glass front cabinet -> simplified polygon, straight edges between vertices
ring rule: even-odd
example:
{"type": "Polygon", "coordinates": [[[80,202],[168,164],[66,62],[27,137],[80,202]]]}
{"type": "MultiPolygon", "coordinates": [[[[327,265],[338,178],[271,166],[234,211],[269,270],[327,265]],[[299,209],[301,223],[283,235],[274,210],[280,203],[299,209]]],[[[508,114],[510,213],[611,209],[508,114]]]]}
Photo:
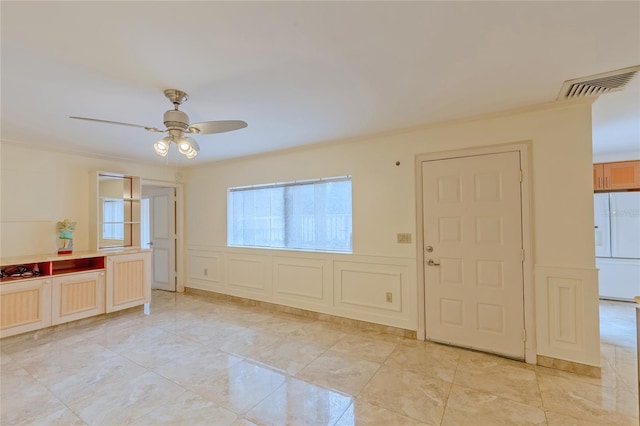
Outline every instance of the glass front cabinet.
{"type": "Polygon", "coordinates": [[[94,222],[91,227],[90,238],[91,247],[98,250],[103,249],[135,247],[140,247],[140,221],[141,185],[139,177],[103,172],[95,172],[92,188],[95,192],[95,196],[91,197],[92,203],[91,219],[94,222]]]}

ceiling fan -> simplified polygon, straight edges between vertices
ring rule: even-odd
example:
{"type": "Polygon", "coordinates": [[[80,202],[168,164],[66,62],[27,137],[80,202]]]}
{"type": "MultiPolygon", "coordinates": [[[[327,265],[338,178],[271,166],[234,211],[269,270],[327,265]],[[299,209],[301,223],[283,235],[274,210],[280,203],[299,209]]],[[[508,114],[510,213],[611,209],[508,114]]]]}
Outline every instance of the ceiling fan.
{"type": "Polygon", "coordinates": [[[143,128],[148,131],[162,133],[168,132],[167,136],[154,143],[154,148],[157,154],[164,157],[168,154],[169,148],[172,142],[176,144],[179,152],[183,154],[189,159],[196,157],[200,148],[197,142],[191,137],[184,136],[187,134],[208,134],[221,133],[241,129],[247,127],[247,123],[243,121],[239,120],[208,121],[190,124],[187,114],[179,110],[179,106],[184,102],[188,100],[188,94],[182,91],[174,89],[168,89],[164,91],[165,96],[173,103],[174,109],[165,112],[163,118],[166,129],[162,130],[154,127],[99,119],[75,116],[70,116],[70,118],[104,123],[143,128]]]}

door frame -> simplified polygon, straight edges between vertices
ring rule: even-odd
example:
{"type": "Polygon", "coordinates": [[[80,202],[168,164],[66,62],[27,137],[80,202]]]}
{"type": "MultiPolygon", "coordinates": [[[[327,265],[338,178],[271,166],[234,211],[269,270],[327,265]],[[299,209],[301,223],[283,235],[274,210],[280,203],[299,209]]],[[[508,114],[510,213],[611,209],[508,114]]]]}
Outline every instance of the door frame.
{"type": "Polygon", "coordinates": [[[176,260],[175,264],[177,281],[176,286],[176,292],[184,292],[184,273],[185,269],[183,264],[184,262],[184,187],[182,183],[164,181],[147,179],[141,179],[141,186],[149,186],[171,188],[175,188],[176,196],[176,260]]]}
{"type": "Polygon", "coordinates": [[[456,150],[444,151],[416,155],[415,160],[416,194],[416,255],[418,302],[418,320],[417,339],[426,341],[426,321],[425,298],[424,266],[423,205],[423,186],[422,163],[426,161],[453,159],[463,157],[519,151],[522,174],[521,190],[522,232],[522,241],[525,254],[523,264],[523,291],[525,347],[525,362],[536,365],[537,355],[535,316],[534,261],[532,216],[532,203],[530,153],[531,141],[519,142],[456,150]]]}

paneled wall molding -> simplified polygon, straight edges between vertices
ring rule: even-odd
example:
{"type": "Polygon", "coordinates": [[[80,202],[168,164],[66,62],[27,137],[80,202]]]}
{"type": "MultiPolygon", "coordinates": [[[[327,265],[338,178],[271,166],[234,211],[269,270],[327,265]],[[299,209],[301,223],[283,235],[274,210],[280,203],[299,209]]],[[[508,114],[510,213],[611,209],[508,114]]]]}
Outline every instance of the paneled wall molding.
{"type": "Polygon", "coordinates": [[[228,286],[237,287],[250,291],[268,292],[270,286],[269,267],[269,256],[229,253],[225,255],[224,269],[225,271],[225,281],[228,286]]]}
{"type": "Polygon", "coordinates": [[[222,272],[222,268],[221,264],[223,260],[222,255],[218,253],[214,253],[204,250],[190,250],[189,263],[188,268],[190,280],[204,281],[214,283],[221,283],[223,279],[221,274],[222,272]]]}
{"type": "Polygon", "coordinates": [[[283,297],[293,296],[293,298],[298,297],[321,301],[327,294],[328,289],[325,284],[330,285],[329,274],[331,267],[330,261],[325,260],[301,258],[295,258],[280,256],[272,256],[274,292],[283,297]]]}
{"type": "Polygon", "coordinates": [[[538,355],[594,366],[600,368],[600,353],[599,340],[587,337],[595,335],[599,336],[598,273],[597,268],[573,268],[558,266],[536,265],[535,270],[536,306],[543,308],[537,310],[537,341],[538,355]]]}
{"type": "Polygon", "coordinates": [[[203,246],[190,246],[187,251],[187,287],[287,306],[337,316],[411,330],[417,330],[417,318],[415,266],[415,259],[319,252],[203,246]]]}

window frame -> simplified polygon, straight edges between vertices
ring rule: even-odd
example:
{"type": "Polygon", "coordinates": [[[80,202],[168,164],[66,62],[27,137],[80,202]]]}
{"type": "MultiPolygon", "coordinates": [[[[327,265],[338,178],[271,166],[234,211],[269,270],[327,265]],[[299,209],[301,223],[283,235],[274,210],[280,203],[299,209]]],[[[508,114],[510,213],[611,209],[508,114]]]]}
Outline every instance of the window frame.
{"type": "Polygon", "coordinates": [[[102,239],[107,240],[124,240],[125,233],[124,226],[125,222],[124,217],[124,200],[120,198],[104,197],[102,204],[102,239]],[[114,217],[119,215],[110,216],[111,214],[117,211],[122,213],[122,218],[114,217]],[[111,207],[112,204],[116,204],[115,208],[111,207]],[[108,228],[111,232],[107,232],[108,228]],[[117,204],[119,204],[119,209],[117,205],[117,204]],[[114,219],[112,220],[106,220],[108,219],[114,219]]]}
{"type": "MultiPolygon", "coordinates": [[[[351,175],[311,179],[233,187],[227,188],[227,247],[234,248],[249,248],[331,253],[330,252],[349,254],[353,253],[353,192],[351,175]],[[233,194],[239,192],[273,189],[284,188],[281,195],[277,194],[281,200],[280,215],[275,215],[271,211],[269,219],[281,217],[282,245],[273,244],[274,238],[270,236],[267,244],[234,243],[233,232],[235,228],[233,222],[239,216],[234,214],[232,200],[233,194]],[[292,223],[299,222],[301,216],[309,216],[294,213],[290,197],[295,196],[295,192],[290,192],[286,189],[302,186],[323,185],[344,182],[349,182],[348,213],[334,214],[327,213],[327,209],[318,210],[318,202],[319,197],[314,189],[314,209],[312,217],[314,237],[311,241],[311,246],[305,246],[299,242],[305,238],[296,234],[294,241],[299,241],[297,246],[286,246],[292,241],[291,232],[293,228],[292,223]],[[320,234],[316,227],[316,223],[340,216],[348,217],[348,224],[342,222],[343,227],[341,232],[346,232],[348,236],[335,240],[331,240],[318,238],[319,235],[327,235],[326,233],[320,234]],[[329,241],[337,241],[343,244],[344,248],[327,246],[329,241]],[[318,246],[317,242],[323,242],[323,246],[318,246]]],[[[278,228],[271,227],[267,228],[267,233],[278,232],[278,228]]],[[[319,225],[318,229],[326,230],[326,225],[319,225]]]]}

